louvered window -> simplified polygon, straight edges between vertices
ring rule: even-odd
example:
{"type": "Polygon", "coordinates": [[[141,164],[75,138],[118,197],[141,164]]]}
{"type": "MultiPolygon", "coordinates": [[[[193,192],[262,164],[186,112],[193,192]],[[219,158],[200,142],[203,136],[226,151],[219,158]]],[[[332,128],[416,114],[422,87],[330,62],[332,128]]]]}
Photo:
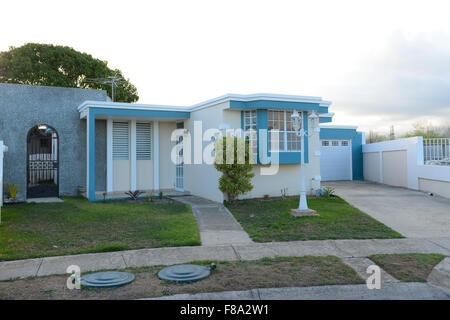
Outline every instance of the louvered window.
{"type": "Polygon", "coordinates": [[[113,160],[129,160],[129,122],[118,122],[114,121],[113,124],[113,160]]]}
{"type": "Polygon", "coordinates": [[[136,160],[151,160],[151,145],[152,131],[152,127],[151,123],[136,123],[136,160]]]}

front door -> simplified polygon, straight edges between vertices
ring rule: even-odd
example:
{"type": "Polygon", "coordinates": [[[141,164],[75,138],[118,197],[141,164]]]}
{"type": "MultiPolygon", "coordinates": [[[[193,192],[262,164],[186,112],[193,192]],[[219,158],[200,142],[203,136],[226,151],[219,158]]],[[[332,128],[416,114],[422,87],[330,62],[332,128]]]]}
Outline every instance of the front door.
{"type": "Polygon", "coordinates": [[[54,129],[46,125],[39,125],[32,128],[29,132],[27,139],[27,198],[52,197],[58,197],[59,193],[59,188],[58,184],[59,180],[58,152],[58,134],[54,129]]]}

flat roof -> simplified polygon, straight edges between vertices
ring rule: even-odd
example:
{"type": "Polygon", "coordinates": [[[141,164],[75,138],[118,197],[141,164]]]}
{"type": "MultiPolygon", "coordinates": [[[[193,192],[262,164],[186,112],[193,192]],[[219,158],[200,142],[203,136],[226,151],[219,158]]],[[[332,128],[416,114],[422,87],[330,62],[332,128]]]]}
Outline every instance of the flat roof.
{"type": "Polygon", "coordinates": [[[250,94],[246,95],[236,94],[228,94],[218,97],[190,106],[154,105],[156,104],[142,104],[118,102],[106,101],[85,101],[81,104],[77,108],[80,113],[84,111],[85,109],[90,107],[103,108],[113,108],[124,109],[143,110],[166,111],[174,111],[189,112],[198,110],[219,104],[225,102],[232,101],[236,101],[249,102],[247,101],[269,100],[291,102],[314,103],[322,107],[327,107],[331,105],[331,102],[324,100],[320,97],[310,96],[288,95],[263,93],[258,93],[256,94],[250,94]]]}

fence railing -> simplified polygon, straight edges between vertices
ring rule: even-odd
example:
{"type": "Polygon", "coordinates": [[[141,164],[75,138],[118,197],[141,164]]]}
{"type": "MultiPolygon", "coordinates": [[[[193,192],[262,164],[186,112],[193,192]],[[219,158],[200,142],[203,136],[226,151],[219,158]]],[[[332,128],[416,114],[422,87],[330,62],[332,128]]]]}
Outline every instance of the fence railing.
{"type": "Polygon", "coordinates": [[[450,138],[427,138],[423,140],[423,145],[424,163],[427,165],[450,165],[450,138]]]}

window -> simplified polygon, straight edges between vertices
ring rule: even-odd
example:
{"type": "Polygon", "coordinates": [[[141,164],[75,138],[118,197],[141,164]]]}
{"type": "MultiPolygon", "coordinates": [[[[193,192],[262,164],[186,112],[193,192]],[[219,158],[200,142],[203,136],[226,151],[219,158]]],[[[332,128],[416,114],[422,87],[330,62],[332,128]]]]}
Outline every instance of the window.
{"type": "Polygon", "coordinates": [[[341,146],[348,146],[348,141],[344,140],[345,141],[341,141],[341,146]]]}
{"type": "Polygon", "coordinates": [[[287,111],[269,110],[268,115],[269,144],[269,151],[290,152],[297,152],[301,150],[301,137],[297,136],[296,132],[294,131],[292,117],[291,119],[292,111],[287,111]]]}
{"type": "Polygon", "coordinates": [[[329,141],[323,140],[322,142],[322,146],[329,146],[329,141]]]}
{"type": "Polygon", "coordinates": [[[245,139],[249,141],[250,147],[251,150],[253,154],[257,154],[257,121],[256,112],[257,111],[254,110],[250,111],[244,111],[244,125],[245,139]]]}
{"type": "Polygon", "coordinates": [[[151,123],[136,123],[136,160],[151,160],[151,145],[152,131],[152,127],[151,123]]]}
{"type": "Polygon", "coordinates": [[[332,146],[339,146],[339,141],[332,141],[332,146]]]}
{"type": "Polygon", "coordinates": [[[114,121],[113,124],[113,160],[129,160],[129,126],[128,122],[118,122],[114,121]]]}

